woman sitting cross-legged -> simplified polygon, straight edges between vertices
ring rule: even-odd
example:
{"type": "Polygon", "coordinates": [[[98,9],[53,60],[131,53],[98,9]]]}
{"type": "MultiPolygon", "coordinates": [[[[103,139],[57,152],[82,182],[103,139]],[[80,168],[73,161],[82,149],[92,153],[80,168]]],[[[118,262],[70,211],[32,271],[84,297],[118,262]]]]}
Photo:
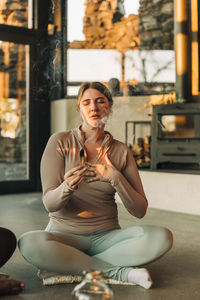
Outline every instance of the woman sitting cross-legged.
{"type": "Polygon", "coordinates": [[[98,82],[85,82],[80,88],[77,101],[77,105],[83,121],[80,127],[75,129],[53,134],[50,138],[45,149],[41,162],[41,176],[43,191],[43,202],[46,209],[49,213],[50,221],[45,230],[28,232],[22,235],[19,241],[19,249],[26,260],[41,270],[63,274],[81,275],[84,270],[94,269],[102,271],[104,277],[137,284],[147,288],[151,288],[152,282],[149,271],[141,266],[154,261],[166,253],[172,246],[172,233],[167,229],[162,227],[146,225],[135,225],[121,230],[118,219],[117,206],[115,202],[115,193],[117,192],[123,204],[130,214],[139,219],[145,216],[148,204],[133,155],[128,147],[123,143],[114,139],[110,133],[104,130],[105,124],[110,115],[113,102],[111,94],[105,85],[98,82]]]}

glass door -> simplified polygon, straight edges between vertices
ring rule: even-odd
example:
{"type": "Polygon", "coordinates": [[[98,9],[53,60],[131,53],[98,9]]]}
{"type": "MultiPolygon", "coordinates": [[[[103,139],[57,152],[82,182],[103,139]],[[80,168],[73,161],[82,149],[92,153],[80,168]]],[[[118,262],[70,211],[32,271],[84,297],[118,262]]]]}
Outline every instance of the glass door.
{"type": "Polygon", "coordinates": [[[29,168],[30,164],[29,141],[29,101],[30,63],[29,59],[30,55],[30,46],[22,44],[4,41],[0,40],[0,182],[9,181],[28,180],[30,172],[29,168]]]}
{"type": "Polygon", "coordinates": [[[35,0],[25,0],[21,1],[17,0],[5,0],[0,5],[0,99],[0,194],[5,193],[25,192],[35,190],[36,184],[36,167],[35,152],[37,152],[35,137],[35,126],[36,113],[33,93],[35,89],[34,74],[34,60],[36,33],[33,25],[34,21],[34,15],[33,11],[35,0]]]}
{"type": "Polygon", "coordinates": [[[3,28],[0,32],[0,193],[7,193],[31,191],[35,189],[36,182],[35,175],[36,171],[34,167],[35,155],[35,121],[35,104],[33,103],[34,79],[33,57],[34,53],[34,35],[27,32],[20,34],[13,32],[8,28],[3,28]]]}

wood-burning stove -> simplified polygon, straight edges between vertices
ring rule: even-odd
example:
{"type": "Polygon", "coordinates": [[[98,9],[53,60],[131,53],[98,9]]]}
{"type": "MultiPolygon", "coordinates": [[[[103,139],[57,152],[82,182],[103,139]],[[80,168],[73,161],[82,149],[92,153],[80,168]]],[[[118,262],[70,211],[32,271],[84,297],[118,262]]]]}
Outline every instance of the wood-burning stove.
{"type": "Polygon", "coordinates": [[[168,169],[174,169],[172,167],[180,165],[184,169],[196,169],[200,170],[200,103],[187,103],[183,104],[155,105],[153,108],[151,138],[151,169],[163,168],[168,169]]]}
{"type": "Polygon", "coordinates": [[[176,103],[167,105],[157,105],[153,106],[152,114],[151,147],[151,169],[156,169],[160,168],[169,169],[177,169],[196,170],[200,171],[200,83],[199,68],[200,56],[200,32],[199,27],[200,17],[199,0],[184,1],[174,0],[175,32],[175,45],[176,79],[176,103]]]}

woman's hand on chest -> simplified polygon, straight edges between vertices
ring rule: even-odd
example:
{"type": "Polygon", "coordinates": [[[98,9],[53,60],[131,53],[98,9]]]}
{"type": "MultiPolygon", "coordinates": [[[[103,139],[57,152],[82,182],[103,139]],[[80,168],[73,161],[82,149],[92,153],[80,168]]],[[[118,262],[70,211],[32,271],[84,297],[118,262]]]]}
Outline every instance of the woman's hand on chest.
{"type": "Polygon", "coordinates": [[[107,152],[104,156],[103,161],[103,163],[91,163],[87,162],[86,165],[87,170],[93,173],[94,175],[89,177],[85,177],[84,180],[84,181],[88,183],[96,181],[106,181],[110,182],[113,176],[113,175],[117,170],[112,163],[108,157],[108,156],[107,152]]]}

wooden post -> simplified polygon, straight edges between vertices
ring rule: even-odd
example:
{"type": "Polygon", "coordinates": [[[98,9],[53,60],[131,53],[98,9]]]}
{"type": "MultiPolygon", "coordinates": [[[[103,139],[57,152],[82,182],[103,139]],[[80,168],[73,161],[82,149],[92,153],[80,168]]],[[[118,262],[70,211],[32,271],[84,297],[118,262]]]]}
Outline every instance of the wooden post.
{"type": "Polygon", "coordinates": [[[176,96],[177,102],[184,102],[188,101],[189,95],[189,85],[190,87],[189,80],[189,44],[188,31],[189,27],[188,16],[188,0],[175,0],[174,4],[176,9],[174,9],[175,13],[175,50],[176,72],[176,96]]]}
{"type": "Polygon", "coordinates": [[[199,42],[200,42],[198,37],[199,31],[198,33],[199,29],[198,23],[199,24],[198,15],[199,7],[198,8],[199,3],[198,0],[191,0],[191,48],[192,60],[191,65],[192,69],[191,73],[192,79],[191,77],[192,85],[192,98],[199,98],[200,93],[199,82],[199,42]]]}

